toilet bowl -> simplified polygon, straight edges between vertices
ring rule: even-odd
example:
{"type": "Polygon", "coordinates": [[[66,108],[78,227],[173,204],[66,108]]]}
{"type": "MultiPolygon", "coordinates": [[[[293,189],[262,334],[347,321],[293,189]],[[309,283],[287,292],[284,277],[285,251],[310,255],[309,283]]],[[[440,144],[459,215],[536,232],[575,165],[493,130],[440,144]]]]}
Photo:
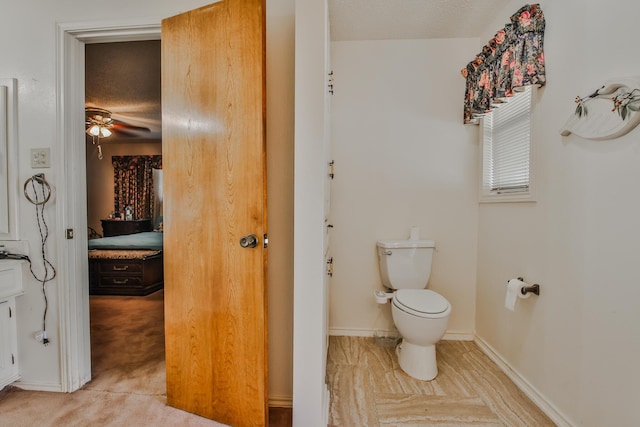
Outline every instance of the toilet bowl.
{"type": "Polygon", "coordinates": [[[399,365],[408,375],[421,380],[433,380],[437,375],[437,367],[435,345],[443,336],[446,330],[451,309],[450,303],[441,295],[431,290],[426,289],[431,270],[431,261],[436,242],[429,240],[395,240],[377,242],[380,269],[383,285],[393,292],[391,299],[392,317],[395,325],[402,337],[402,341],[396,349],[399,365]]]}
{"type": "Polygon", "coordinates": [[[443,336],[447,327],[451,307],[447,300],[436,292],[429,290],[404,289],[396,291],[391,301],[392,311],[392,317],[395,325],[402,337],[402,341],[396,350],[400,367],[409,375],[420,380],[433,380],[437,375],[437,369],[435,345],[443,336]]]}

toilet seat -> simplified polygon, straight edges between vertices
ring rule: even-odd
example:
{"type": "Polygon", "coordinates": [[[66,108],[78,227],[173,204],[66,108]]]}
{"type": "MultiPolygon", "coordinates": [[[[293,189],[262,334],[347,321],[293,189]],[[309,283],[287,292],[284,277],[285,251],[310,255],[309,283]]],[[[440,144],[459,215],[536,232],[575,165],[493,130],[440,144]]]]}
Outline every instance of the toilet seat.
{"type": "Polygon", "coordinates": [[[395,292],[392,302],[397,308],[409,314],[424,318],[439,318],[448,316],[451,307],[448,301],[441,295],[433,291],[425,289],[402,289],[395,292]]]}

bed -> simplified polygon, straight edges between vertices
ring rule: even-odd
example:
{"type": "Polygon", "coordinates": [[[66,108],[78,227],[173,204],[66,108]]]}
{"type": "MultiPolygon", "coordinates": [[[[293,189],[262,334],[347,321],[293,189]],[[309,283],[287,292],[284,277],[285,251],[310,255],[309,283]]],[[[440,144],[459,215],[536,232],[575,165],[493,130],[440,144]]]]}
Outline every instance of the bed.
{"type": "Polygon", "coordinates": [[[142,232],[131,234],[93,239],[89,240],[89,255],[90,295],[132,295],[141,296],[149,294],[163,288],[163,232],[142,232]]]}

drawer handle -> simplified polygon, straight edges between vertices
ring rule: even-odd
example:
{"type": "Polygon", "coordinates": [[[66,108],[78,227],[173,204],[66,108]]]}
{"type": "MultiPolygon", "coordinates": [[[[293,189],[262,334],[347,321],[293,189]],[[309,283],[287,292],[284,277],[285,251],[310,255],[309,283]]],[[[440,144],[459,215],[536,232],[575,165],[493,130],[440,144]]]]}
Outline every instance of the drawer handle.
{"type": "Polygon", "coordinates": [[[116,279],[113,279],[113,283],[116,284],[127,284],[129,280],[129,279],[120,280],[116,279]]]}
{"type": "Polygon", "coordinates": [[[127,265],[126,265],[122,267],[114,266],[112,267],[113,271],[124,271],[128,270],[129,266],[127,265]]]}

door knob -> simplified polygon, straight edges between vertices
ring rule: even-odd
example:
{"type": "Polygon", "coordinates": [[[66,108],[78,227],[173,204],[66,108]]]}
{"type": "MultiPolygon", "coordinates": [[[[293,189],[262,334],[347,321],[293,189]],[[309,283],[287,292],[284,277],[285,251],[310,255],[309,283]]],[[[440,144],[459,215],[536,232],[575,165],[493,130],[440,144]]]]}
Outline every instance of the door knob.
{"type": "Polygon", "coordinates": [[[258,238],[255,234],[252,234],[245,236],[240,239],[240,245],[244,248],[254,248],[257,246],[258,242],[258,238]]]}

